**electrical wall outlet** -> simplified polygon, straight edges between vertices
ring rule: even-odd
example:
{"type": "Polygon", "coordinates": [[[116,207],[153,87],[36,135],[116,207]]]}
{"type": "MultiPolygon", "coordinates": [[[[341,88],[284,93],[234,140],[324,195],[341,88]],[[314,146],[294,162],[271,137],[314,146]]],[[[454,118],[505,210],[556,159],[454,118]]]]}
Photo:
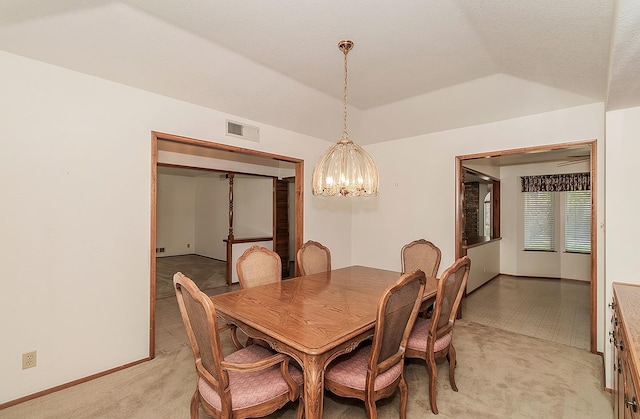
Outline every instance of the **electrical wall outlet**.
{"type": "Polygon", "coordinates": [[[35,367],[37,364],[37,351],[33,351],[31,352],[23,353],[22,356],[22,370],[35,367]]]}

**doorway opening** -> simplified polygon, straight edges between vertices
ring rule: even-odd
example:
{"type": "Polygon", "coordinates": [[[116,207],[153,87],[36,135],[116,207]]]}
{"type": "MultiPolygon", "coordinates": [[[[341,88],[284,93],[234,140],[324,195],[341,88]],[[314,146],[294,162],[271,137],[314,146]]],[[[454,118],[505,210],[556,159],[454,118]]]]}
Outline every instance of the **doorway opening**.
{"type": "MultiPolygon", "coordinates": [[[[456,258],[466,255],[468,248],[466,244],[464,231],[465,227],[464,196],[465,189],[464,180],[465,173],[468,166],[476,170],[485,168],[487,172],[491,172],[499,179],[500,167],[519,165],[526,165],[542,163],[557,162],[557,166],[579,163],[588,166],[591,182],[591,205],[590,236],[591,250],[589,258],[590,300],[590,349],[591,353],[597,353],[597,242],[597,215],[596,211],[597,193],[597,140],[589,141],[555,144],[551,145],[489,152],[458,156],[456,158],[456,221],[455,228],[456,258]]],[[[500,214],[494,214],[493,219],[500,218],[500,214]]]]}
{"type": "Polygon", "coordinates": [[[303,243],[303,201],[304,163],[301,159],[190,138],[159,132],[152,132],[151,181],[150,293],[150,328],[149,351],[150,358],[155,358],[156,332],[156,265],[158,165],[167,165],[179,168],[195,168],[223,172],[230,172],[244,174],[256,174],[278,178],[293,178],[293,183],[293,234],[293,252],[297,251],[303,243]]]}

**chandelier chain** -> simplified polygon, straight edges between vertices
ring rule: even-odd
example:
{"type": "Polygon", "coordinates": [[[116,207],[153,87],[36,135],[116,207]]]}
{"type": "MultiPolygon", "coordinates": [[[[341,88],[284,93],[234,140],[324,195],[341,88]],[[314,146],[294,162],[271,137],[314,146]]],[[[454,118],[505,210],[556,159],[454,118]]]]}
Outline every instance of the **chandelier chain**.
{"type": "Polygon", "coordinates": [[[345,48],[343,52],[344,52],[344,85],[343,102],[344,106],[343,115],[343,138],[346,139],[348,138],[347,123],[347,67],[347,57],[349,50],[348,48],[345,48]]]}

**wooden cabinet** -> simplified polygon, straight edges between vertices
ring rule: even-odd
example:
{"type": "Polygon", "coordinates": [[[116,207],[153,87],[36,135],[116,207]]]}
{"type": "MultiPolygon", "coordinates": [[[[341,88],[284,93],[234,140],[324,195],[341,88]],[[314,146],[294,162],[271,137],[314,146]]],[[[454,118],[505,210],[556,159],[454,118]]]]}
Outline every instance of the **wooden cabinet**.
{"type": "Polygon", "coordinates": [[[636,389],[639,388],[634,383],[633,377],[634,373],[637,374],[637,371],[632,371],[630,364],[625,357],[622,364],[623,366],[622,377],[623,386],[621,393],[623,393],[622,399],[623,405],[621,405],[620,409],[624,410],[624,418],[629,419],[636,419],[640,418],[637,393],[636,389]]]}
{"type": "Polygon", "coordinates": [[[640,419],[640,401],[638,397],[640,385],[640,285],[613,283],[613,307],[611,342],[614,346],[613,355],[613,369],[615,376],[613,380],[614,410],[616,419],[640,419]]]}

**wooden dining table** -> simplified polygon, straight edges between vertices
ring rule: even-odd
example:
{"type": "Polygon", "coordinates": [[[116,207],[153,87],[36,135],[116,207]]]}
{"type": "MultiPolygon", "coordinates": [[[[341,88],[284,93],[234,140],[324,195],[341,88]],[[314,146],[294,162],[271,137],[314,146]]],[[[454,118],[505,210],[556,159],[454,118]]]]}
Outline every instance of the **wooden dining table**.
{"type": "MultiPolygon", "coordinates": [[[[398,279],[402,273],[363,266],[351,266],[344,268],[285,280],[274,283],[217,295],[210,297],[219,316],[227,323],[236,325],[247,336],[267,342],[275,351],[287,354],[297,361],[304,371],[304,401],[306,418],[321,418],[323,413],[324,373],[329,362],[338,356],[352,351],[363,341],[373,336],[378,302],[384,290],[398,279]]],[[[434,298],[437,290],[437,278],[428,278],[423,300],[426,302],[434,298]]]]}

